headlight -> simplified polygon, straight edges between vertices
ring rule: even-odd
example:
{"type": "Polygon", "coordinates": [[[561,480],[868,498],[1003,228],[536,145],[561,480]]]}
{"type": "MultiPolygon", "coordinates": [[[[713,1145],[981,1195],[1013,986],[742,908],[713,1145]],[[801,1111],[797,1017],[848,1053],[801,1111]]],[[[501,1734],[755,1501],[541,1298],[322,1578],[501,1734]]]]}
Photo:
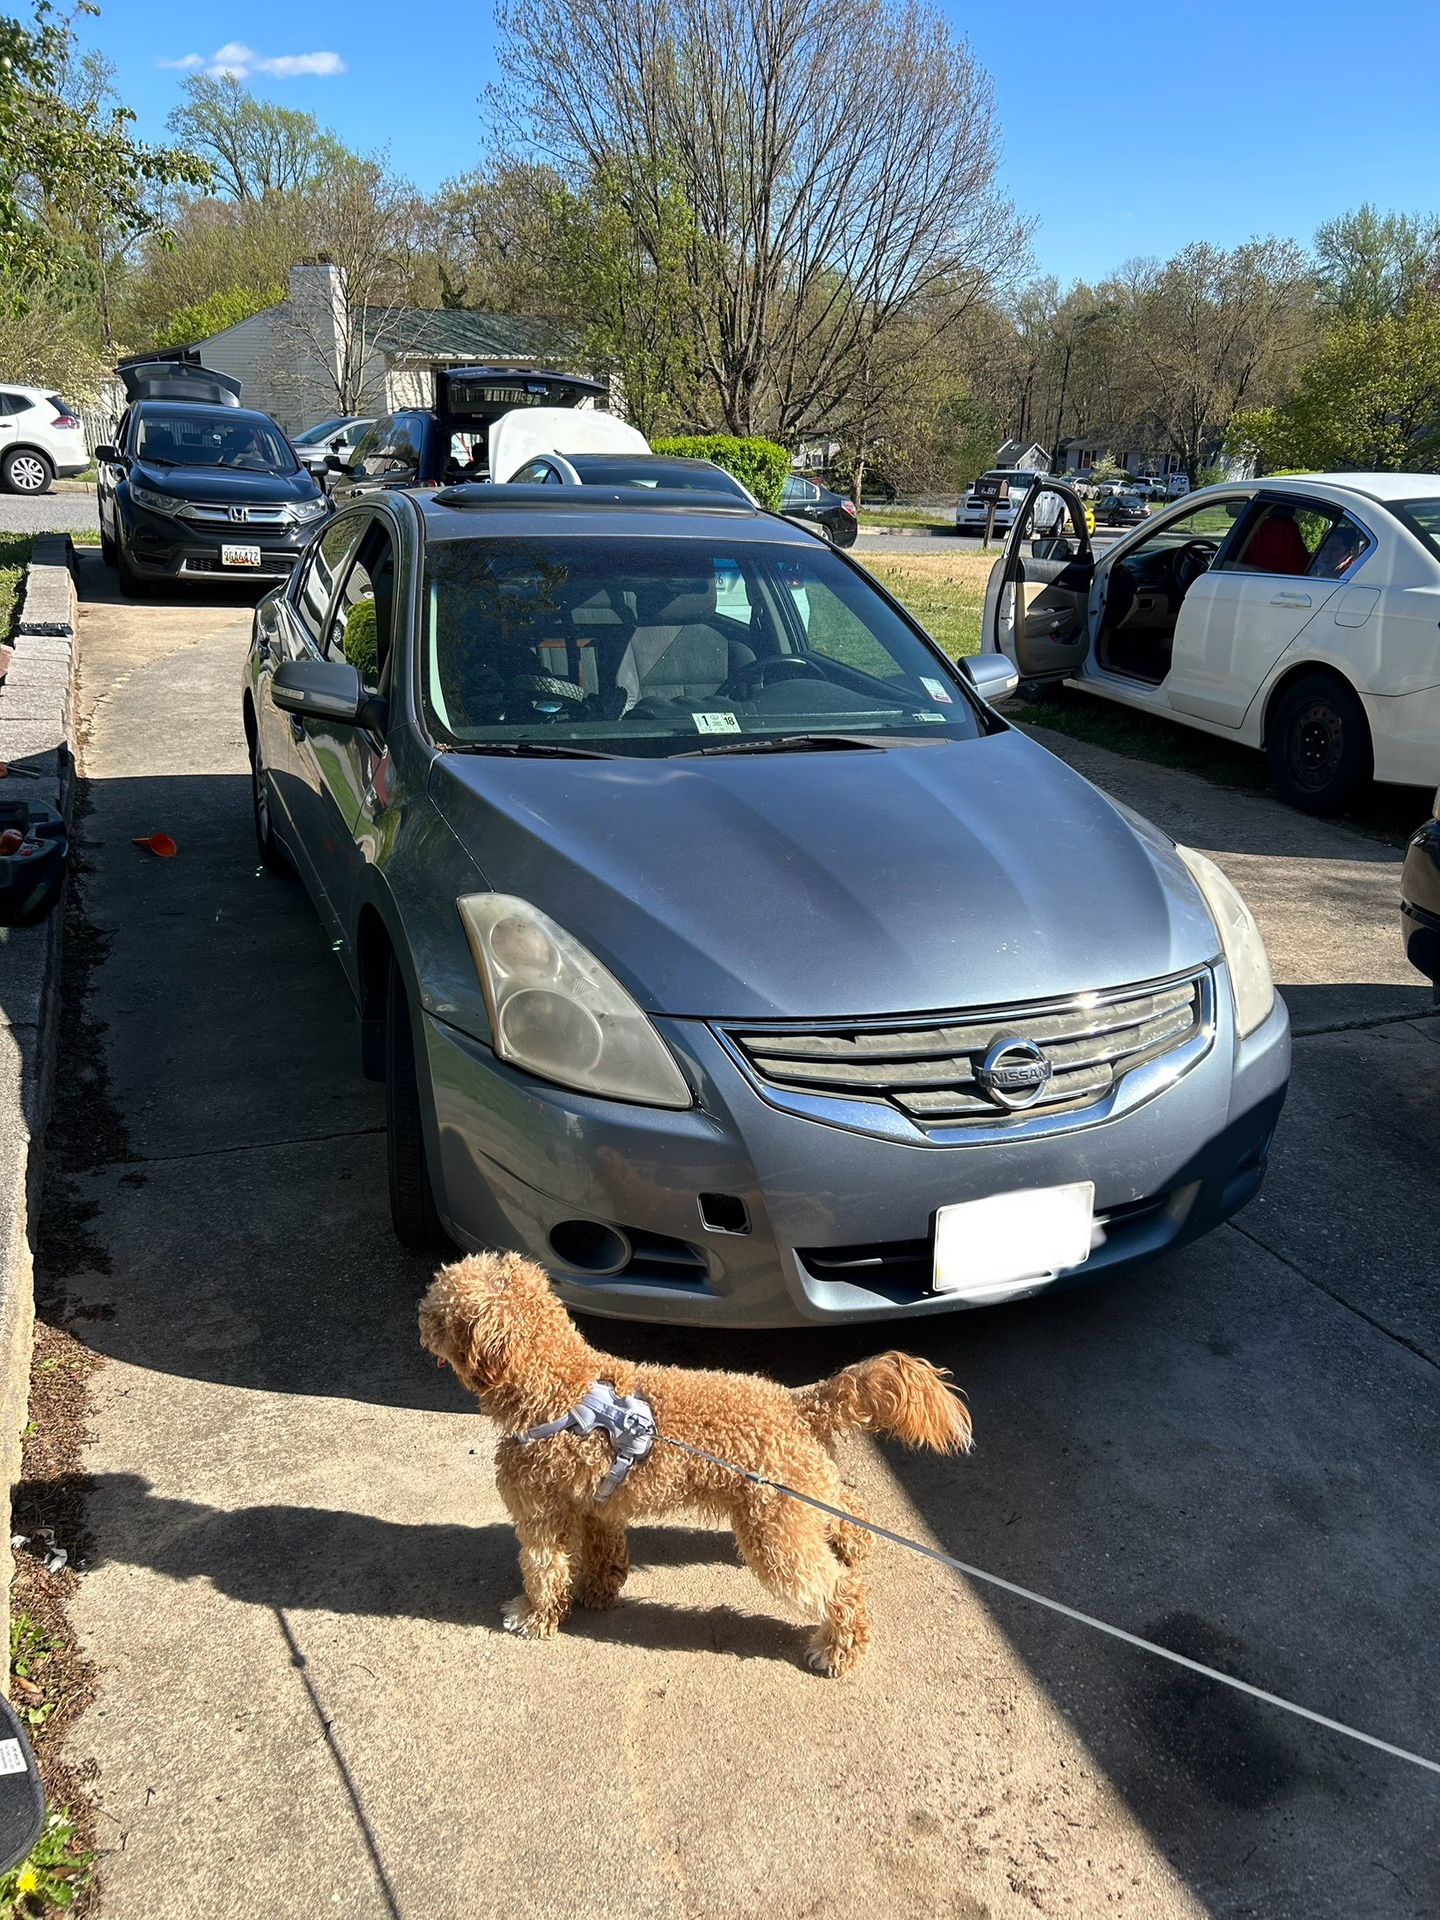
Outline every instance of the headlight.
{"type": "Polygon", "coordinates": [[[515,896],[487,893],[463,897],[456,903],[480,975],[498,1057],[538,1076],[587,1093],[667,1108],[687,1108],[693,1104],[690,1088],[645,1013],[599,961],[537,907],[515,896]]]}
{"type": "Polygon", "coordinates": [[[132,482],[129,487],[129,496],[133,503],[148,510],[173,517],[180,514],[186,504],[183,499],[168,496],[132,482]]]}
{"type": "Polygon", "coordinates": [[[1259,928],[1241,895],[1220,868],[1204,854],[1177,843],[1176,852],[1193,875],[1207,903],[1219,933],[1233,991],[1238,1032],[1242,1038],[1255,1030],[1268,1016],[1274,1004],[1275,992],[1268,957],[1259,928]]]}
{"type": "Polygon", "coordinates": [[[293,504],[290,509],[291,519],[298,524],[304,524],[315,520],[328,511],[328,504],[324,499],[318,499],[293,504]]]}

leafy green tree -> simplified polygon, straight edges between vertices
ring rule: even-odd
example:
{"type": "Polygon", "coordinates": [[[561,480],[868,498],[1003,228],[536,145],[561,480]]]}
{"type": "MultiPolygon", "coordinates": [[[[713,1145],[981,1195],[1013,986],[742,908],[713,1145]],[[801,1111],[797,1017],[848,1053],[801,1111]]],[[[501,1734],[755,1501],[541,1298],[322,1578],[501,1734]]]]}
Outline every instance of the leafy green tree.
{"type": "Polygon", "coordinates": [[[1240,414],[1232,425],[1230,443],[1235,450],[1253,454],[1265,469],[1340,470],[1432,470],[1440,458],[1440,300],[1416,300],[1404,312],[1352,317],[1337,324],[1296,378],[1292,397],[1284,404],[1240,414]]]}
{"type": "Polygon", "coordinates": [[[183,83],[184,102],[169,115],[167,127],[189,151],[202,157],[211,169],[218,192],[237,201],[261,200],[273,193],[304,193],[332,166],[347,157],[347,150],[312,114],[256,99],[233,75],[190,74],[183,83]]]}
{"type": "MultiPolygon", "coordinates": [[[[30,21],[0,15],[0,271],[13,299],[16,286],[44,276],[55,241],[44,214],[67,219],[103,200],[112,224],[138,234],[163,225],[156,194],[168,186],[205,184],[209,170],[201,159],[178,149],[151,147],[132,138],[133,112],[121,105],[97,101],[93,111],[67,97],[56,81],[70,71],[76,51],[72,18],[58,15],[48,0],[40,0],[30,21]]],[[[94,14],[98,9],[82,0],[77,12],[94,14]]]]}
{"type": "Polygon", "coordinates": [[[1417,299],[1440,292],[1440,223],[1434,219],[1380,212],[1368,203],[1320,226],[1314,245],[1321,296],[1328,310],[1341,319],[1375,319],[1407,310],[1417,299]]]}
{"type": "Polygon", "coordinates": [[[285,286],[277,284],[259,291],[243,288],[228,289],[196,304],[178,309],[150,344],[159,349],[187,346],[210,337],[285,299],[285,286]]]}

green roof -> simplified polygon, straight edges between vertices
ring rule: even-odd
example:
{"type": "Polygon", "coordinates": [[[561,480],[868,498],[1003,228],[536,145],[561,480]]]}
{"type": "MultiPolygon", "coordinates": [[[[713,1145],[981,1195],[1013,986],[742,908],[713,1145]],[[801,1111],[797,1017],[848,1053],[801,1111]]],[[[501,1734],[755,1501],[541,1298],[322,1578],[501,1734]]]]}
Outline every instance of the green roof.
{"type": "Polygon", "coordinates": [[[541,360],[560,357],[573,350],[573,343],[544,323],[459,309],[403,309],[392,311],[368,309],[366,328],[378,349],[394,354],[470,361],[501,360],[541,360]]]}

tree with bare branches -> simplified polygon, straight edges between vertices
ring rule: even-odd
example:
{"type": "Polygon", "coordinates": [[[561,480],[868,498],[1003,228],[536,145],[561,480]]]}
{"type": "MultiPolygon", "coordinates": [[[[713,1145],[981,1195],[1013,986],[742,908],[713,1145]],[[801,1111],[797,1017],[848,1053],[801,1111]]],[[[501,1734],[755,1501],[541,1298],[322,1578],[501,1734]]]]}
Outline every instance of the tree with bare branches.
{"type": "Polygon", "coordinates": [[[719,425],[791,438],[800,430],[845,426],[848,394],[861,389],[873,410],[904,377],[904,357],[886,350],[895,323],[921,315],[943,335],[1021,256],[1024,232],[995,187],[997,148],[990,83],[965,46],[922,0],[857,0],[841,9],[824,0],[663,0],[644,8],[616,8],[607,0],[511,0],[500,14],[507,79],[496,101],[520,140],[571,180],[611,182],[653,270],[660,271],[673,232],[676,196],[688,210],[689,239],[682,264],[699,366],[719,425]]]}

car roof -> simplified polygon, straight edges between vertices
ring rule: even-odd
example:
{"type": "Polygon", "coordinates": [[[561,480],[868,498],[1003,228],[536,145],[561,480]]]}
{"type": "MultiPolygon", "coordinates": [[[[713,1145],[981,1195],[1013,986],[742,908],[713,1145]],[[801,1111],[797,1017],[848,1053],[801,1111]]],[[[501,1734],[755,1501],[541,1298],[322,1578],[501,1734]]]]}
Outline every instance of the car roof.
{"type": "Polygon", "coordinates": [[[419,509],[427,544],[474,538],[505,539],[538,537],[631,539],[687,537],[771,544],[813,552],[816,537],[782,518],[730,496],[698,496],[694,490],[644,491],[626,487],[560,488],[542,485],[468,483],[438,490],[408,489],[407,495],[419,509]]]}
{"type": "Polygon", "coordinates": [[[1440,497],[1440,475],[1433,473],[1356,472],[1332,472],[1300,475],[1279,475],[1262,477],[1256,484],[1265,487],[1273,486],[1296,492],[1347,490],[1379,502],[1440,497]]]}

